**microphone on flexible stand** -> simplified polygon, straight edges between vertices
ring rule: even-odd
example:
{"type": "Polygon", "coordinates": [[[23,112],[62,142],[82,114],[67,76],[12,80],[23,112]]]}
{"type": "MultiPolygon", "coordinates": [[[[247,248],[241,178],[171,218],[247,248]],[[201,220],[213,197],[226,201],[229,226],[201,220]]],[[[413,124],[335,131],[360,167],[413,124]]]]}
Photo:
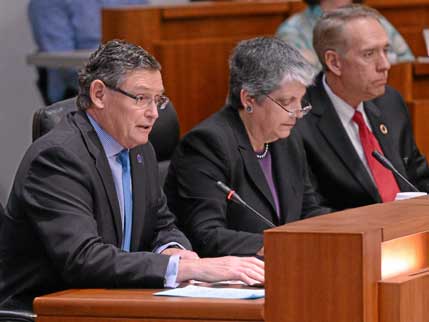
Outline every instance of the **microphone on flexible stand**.
{"type": "Polygon", "coordinates": [[[376,150],[372,151],[372,156],[378,161],[386,168],[391,171],[404,181],[411,188],[413,192],[420,192],[417,188],[400,173],[386,157],[376,150]]]}
{"type": "Polygon", "coordinates": [[[199,171],[215,181],[216,183],[216,187],[220,190],[226,194],[226,199],[242,206],[243,207],[247,208],[249,210],[267,225],[271,228],[276,227],[273,223],[268,220],[261,214],[247,203],[239,196],[237,192],[232,189],[222,182],[218,180],[216,180],[213,176],[208,173],[204,172],[206,171],[199,170],[199,171]]]}
{"type": "Polygon", "coordinates": [[[268,220],[261,214],[248,204],[232,189],[220,181],[217,181],[216,184],[217,187],[226,194],[226,198],[228,201],[232,201],[248,209],[253,213],[256,215],[270,227],[276,227],[275,225],[268,220]]]}

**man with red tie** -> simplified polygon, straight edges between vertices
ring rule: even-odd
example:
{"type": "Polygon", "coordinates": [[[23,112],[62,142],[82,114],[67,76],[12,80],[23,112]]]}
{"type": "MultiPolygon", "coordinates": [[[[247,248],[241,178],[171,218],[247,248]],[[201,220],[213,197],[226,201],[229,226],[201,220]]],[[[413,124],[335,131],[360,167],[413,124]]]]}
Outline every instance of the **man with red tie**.
{"type": "Polygon", "coordinates": [[[392,202],[399,191],[412,191],[408,185],[385,168],[372,156],[372,151],[378,151],[391,161],[395,168],[422,191],[429,191],[429,169],[425,158],[419,151],[414,140],[407,108],[400,94],[392,88],[386,85],[390,65],[387,56],[389,47],[388,36],[380,23],[378,11],[359,5],[350,5],[325,14],[315,27],[313,45],[323,66],[323,72],[317,77],[315,85],[308,88],[306,95],[313,108],[307,117],[299,121],[296,128],[303,139],[314,183],[323,198],[322,204],[338,210],[380,202],[392,202]]]}

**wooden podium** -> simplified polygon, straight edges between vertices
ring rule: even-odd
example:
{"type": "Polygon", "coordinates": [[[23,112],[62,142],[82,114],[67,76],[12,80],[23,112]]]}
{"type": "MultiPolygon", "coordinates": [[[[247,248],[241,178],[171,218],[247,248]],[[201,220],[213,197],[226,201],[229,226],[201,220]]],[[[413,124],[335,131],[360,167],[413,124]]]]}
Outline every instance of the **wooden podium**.
{"type": "Polygon", "coordinates": [[[429,321],[429,237],[429,197],[420,198],[362,207],[296,222],[266,231],[265,236],[266,288],[265,313],[265,321],[270,322],[422,322],[429,321]]]}

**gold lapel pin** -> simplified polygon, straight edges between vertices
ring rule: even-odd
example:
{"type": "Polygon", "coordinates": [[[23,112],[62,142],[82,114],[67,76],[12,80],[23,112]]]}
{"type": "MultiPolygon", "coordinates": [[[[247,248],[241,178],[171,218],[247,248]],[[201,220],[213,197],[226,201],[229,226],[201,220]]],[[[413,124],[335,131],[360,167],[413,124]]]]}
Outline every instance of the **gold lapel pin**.
{"type": "Polygon", "coordinates": [[[386,126],[384,124],[380,124],[379,128],[382,134],[386,135],[387,133],[388,135],[388,130],[386,126]]]}

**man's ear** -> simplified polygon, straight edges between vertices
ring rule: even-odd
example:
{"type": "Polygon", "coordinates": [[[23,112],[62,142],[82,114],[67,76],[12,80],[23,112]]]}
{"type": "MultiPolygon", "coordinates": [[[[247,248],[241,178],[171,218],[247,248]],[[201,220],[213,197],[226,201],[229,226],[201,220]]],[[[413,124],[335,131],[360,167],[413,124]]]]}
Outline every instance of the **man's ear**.
{"type": "Polygon", "coordinates": [[[246,109],[248,107],[253,108],[254,102],[254,98],[250,96],[247,90],[241,89],[240,94],[240,98],[242,106],[246,109]]]}
{"type": "Polygon", "coordinates": [[[327,50],[324,55],[325,60],[325,64],[327,65],[328,70],[337,76],[341,76],[341,58],[339,54],[335,51],[331,50],[327,50]]]}
{"type": "Polygon", "coordinates": [[[106,93],[107,88],[105,84],[100,80],[97,79],[91,82],[89,94],[93,105],[93,106],[97,108],[102,109],[104,108],[104,100],[106,93]]]}

